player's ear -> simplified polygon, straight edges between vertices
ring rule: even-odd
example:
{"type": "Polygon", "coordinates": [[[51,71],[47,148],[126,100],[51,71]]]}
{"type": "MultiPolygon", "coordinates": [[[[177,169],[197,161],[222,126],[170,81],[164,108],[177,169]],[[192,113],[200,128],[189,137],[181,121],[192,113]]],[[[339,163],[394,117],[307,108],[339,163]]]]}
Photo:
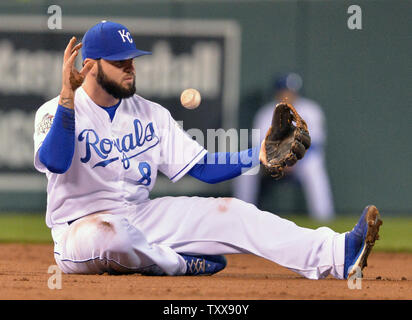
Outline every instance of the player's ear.
{"type": "Polygon", "coordinates": [[[83,66],[86,65],[89,61],[93,61],[94,62],[94,66],[92,68],[89,72],[88,74],[90,74],[94,76],[98,75],[97,74],[97,60],[88,58],[86,58],[83,62],[83,66]]]}

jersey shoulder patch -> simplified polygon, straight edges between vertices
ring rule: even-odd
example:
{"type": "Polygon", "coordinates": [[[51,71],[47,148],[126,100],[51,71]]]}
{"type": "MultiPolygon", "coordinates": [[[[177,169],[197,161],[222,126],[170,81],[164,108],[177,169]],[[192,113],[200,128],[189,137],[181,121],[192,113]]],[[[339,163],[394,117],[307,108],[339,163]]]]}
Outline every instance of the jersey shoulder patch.
{"type": "Polygon", "coordinates": [[[47,133],[49,129],[50,129],[53,122],[54,116],[56,112],[58,103],[58,97],[55,98],[51,100],[50,100],[45,103],[37,110],[35,118],[35,133],[39,135],[41,135],[47,133]]]}
{"type": "Polygon", "coordinates": [[[40,135],[41,134],[47,133],[50,129],[52,125],[54,117],[55,116],[48,113],[46,113],[43,117],[41,121],[38,123],[37,127],[37,131],[40,135]]]}

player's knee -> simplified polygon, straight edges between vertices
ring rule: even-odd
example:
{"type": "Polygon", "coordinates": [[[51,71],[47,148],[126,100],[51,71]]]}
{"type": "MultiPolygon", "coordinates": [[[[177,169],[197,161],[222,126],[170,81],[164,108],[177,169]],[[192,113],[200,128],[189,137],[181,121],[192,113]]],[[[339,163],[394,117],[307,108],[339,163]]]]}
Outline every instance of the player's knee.
{"type": "Polygon", "coordinates": [[[129,253],[132,248],[132,241],[129,234],[127,230],[127,220],[123,218],[117,218],[119,219],[109,221],[103,220],[98,223],[97,227],[99,231],[105,238],[104,242],[102,244],[101,251],[111,254],[120,254],[129,253]]]}
{"type": "Polygon", "coordinates": [[[122,253],[130,251],[131,243],[127,230],[127,219],[109,215],[101,215],[78,221],[78,223],[73,225],[70,236],[77,246],[89,246],[91,250],[95,251],[97,248],[100,256],[110,253],[122,253]]]}

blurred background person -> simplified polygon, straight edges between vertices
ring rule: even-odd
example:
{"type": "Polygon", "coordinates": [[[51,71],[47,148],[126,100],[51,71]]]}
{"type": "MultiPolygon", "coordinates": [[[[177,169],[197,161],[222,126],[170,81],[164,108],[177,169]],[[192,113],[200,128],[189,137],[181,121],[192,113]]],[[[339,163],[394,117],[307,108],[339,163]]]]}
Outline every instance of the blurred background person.
{"type": "MultiPolygon", "coordinates": [[[[252,129],[260,129],[261,141],[266,133],[266,132],[271,123],[274,106],[281,101],[285,100],[292,104],[307,123],[310,134],[312,139],[312,143],[304,158],[293,167],[289,169],[286,175],[283,179],[293,179],[297,181],[303,189],[306,201],[306,206],[311,217],[319,221],[329,221],[333,219],[335,215],[332,193],[326,166],[325,155],[326,132],[325,123],[325,116],[320,106],[314,101],[304,97],[299,94],[303,84],[301,76],[295,73],[290,73],[276,77],[273,84],[273,100],[260,108],[254,117],[252,129]]],[[[261,188],[264,183],[271,177],[261,169],[258,174],[243,175],[234,180],[234,197],[238,198],[258,206],[261,190],[274,190],[271,188],[261,188]]],[[[279,183],[272,180],[269,183],[274,184],[279,183]]]]}

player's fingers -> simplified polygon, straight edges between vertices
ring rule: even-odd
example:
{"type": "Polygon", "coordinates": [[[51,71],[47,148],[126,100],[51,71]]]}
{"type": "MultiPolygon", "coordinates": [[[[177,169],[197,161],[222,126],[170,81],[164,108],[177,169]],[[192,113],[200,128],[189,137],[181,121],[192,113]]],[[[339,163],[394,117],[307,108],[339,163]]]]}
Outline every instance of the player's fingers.
{"type": "Polygon", "coordinates": [[[95,61],[88,61],[83,67],[80,71],[79,73],[84,77],[85,77],[94,65],[95,61]]]}
{"type": "Polygon", "coordinates": [[[76,50],[80,50],[81,46],[82,48],[82,43],[77,44],[73,49],[72,48],[71,54],[76,50]]]}
{"type": "Polygon", "coordinates": [[[66,61],[67,67],[72,68],[74,64],[75,58],[76,58],[78,54],[78,50],[75,50],[71,55],[67,61],[67,63],[66,61]]]}
{"type": "Polygon", "coordinates": [[[72,53],[73,47],[76,41],[76,37],[73,36],[70,40],[64,52],[64,62],[66,62],[70,57],[72,53]]]}

